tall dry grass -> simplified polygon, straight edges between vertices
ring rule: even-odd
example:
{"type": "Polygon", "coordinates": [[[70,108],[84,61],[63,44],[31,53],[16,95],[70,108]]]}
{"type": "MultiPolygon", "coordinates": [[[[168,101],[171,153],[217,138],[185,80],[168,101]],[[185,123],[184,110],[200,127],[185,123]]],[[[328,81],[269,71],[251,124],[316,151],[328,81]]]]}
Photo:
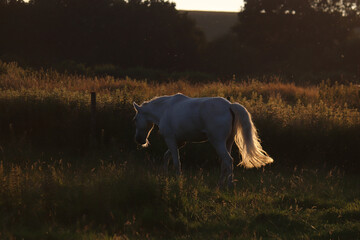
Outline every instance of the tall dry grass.
{"type": "MultiPolygon", "coordinates": [[[[360,166],[351,159],[359,153],[357,145],[360,140],[360,88],[356,85],[331,84],[325,81],[318,85],[297,86],[293,83],[288,83],[275,76],[270,77],[265,83],[256,79],[230,80],[226,82],[194,83],[180,80],[160,83],[128,79],[116,79],[110,76],[100,77],[92,77],[63,74],[50,70],[42,70],[36,71],[19,67],[16,63],[0,63],[0,105],[2,109],[0,128],[4,134],[0,145],[9,146],[29,145],[29,151],[42,146],[65,149],[70,148],[79,152],[87,151],[90,128],[90,91],[97,91],[97,125],[98,139],[106,146],[122,146],[121,152],[134,151],[135,145],[128,139],[132,139],[134,130],[131,121],[133,115],[132,102],[135,101],[139,103],[157,96],[174,94],[180,92],[192,97],[217,96],[225,97],[244,105],[252,114],[264,145],[274,158],[289,159],[284,162],[303,162],[304,158],[311,162],[315,159],[319,162],[328,161],[351,167],[360,166]],[[18,142],[11,145],[10,142],[18,142]]],[[[152,154],[161,155],[160,149],[165,147],[158,142],[162,139],[155,136],[152,154]]]]}
{"type": "Polygon", "coordinates": [[[100,106],[120,103],[130,103],[134,101],[142,102],[157,96],[174,94],[180,92],[192,97],[217,96],[229,98],[242,104],[251,109],[256,115],[264,114],[273,115],[285,124],[301,122],[310,124],[320,118],[339,124],[343,121],[344,125],[359,124],[360,92],[360,86],[351,84],[347,85],[326,83],[324,80],[320,85],[312,86],[297,86],[293,83],[284,83],[277,77],[272,77],[271,82],[263,83],[255,79],[248,79],[236,81],[204,83],[193,83],[185,81],[180,81],[164,83],[158,83],[128,79],[116,79],[110,76],[102,77],[90,77],[64,74],[60,74],[55,71],[47,70],[34,71],[22,69],[15,63],[0,63],[2,71],[0,82],[1,98],[6,99],[24,98],[25,102],[29,98],[41,100],[52,98],[65,102],[76,102],[87,105],[89,92],[94,91],[98,93],[100,106]]]}

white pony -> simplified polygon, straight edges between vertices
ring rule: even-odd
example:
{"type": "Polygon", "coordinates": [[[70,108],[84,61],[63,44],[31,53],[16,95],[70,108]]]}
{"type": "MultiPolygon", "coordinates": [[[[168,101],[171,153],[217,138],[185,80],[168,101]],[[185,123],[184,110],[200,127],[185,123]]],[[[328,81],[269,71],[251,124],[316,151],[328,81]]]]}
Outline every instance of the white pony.
{"type": "Polygon", "coordinates": [[[250,113],[241,105],[237,103],[232,103],[225,99],[220,97],[191,98],[181,94],[174,94],[176,95],[157,97],[144,103],[140,106],[133,102],[136,113],[135,117],[136,131],[135,137],[136,141],[144,147],[148,146],[148,138],[155,124],[159,127],[159,131],[163,136],[168,147],[164,155],[164,166],[167,171],[170,156],[172,156],[174,166],[178,174],[181,174],[181,164],[179,158],[179,147],[183,146],[186,142],[196,142],[209,141],[215,149],[221,160],[221,169],[220,184],[222,187],[226,180],[230,188],[233,183],[233,159],[230,154],[234,140],[242,156],[242,160],[239,164],[247,168],[260,167],[273,162],[273,160],[261,147],[256,128],[252,122],[250,113]]]}

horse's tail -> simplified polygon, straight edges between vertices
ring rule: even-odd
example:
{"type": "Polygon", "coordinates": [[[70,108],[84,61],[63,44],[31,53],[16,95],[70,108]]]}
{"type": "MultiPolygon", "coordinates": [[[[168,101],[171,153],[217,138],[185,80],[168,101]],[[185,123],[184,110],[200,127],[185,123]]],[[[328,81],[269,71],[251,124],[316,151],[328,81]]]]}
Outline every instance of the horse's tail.
{"type": "Polygon", "coordinates": [[[237,103],[233,103],[230,107],[230,111],[232,111],[234,119],[233,124],[233,131],[235,131],[235,135],[234,139],[237,146],[242,157],[242,161],[237,165],[242,165],[247,168],[260,167],[273,162],[273,159],[263,150],[258,136],[257,131],[252,121],[250,113],[241,105],[237,103]]]}

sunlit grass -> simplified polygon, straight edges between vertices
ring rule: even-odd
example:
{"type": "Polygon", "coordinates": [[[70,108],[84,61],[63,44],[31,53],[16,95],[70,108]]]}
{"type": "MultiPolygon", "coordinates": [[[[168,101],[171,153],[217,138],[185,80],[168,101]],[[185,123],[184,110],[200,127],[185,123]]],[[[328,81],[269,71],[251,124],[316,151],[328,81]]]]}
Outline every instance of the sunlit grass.
{"type": "Polygon", "coordinates": [[[128,79],[115,79],[109,76],[105,77],[90,77],[62,74],[52,71],[37,71],[25,70],[19,67],[14,63],[1,63],[2,73],[0,83],[0,99],[10,101],[15,98],[25,102],[33,100],[48,101],[48,100],[59,101],[67,104],[75,102],[80,105],[89,105],[89,92],[94,91],[98,93],[98,106],[110,105],[115,106],[119,103],[129,104],[133,101],[141,102],[157,96],[174,94],[180,92],[193,97],[218,96],[229,98],[246,106],[259,118],[264,114],[268,117],[272,117],[286,125],[299,122],[311,124],[317,120],[325,121],[331,124],[358,125],[360,121],[359,109],[360,105],[360,87],[352,84],[346,85],[337,84],[331,85],[324,82],[317,86],[297,86],[292,83],[284,83],[277,77],[272,77],[269,83],[262,83],[255,79],[247,79],[240,81],[233,80],[223,83],[218,82],[208,83],[191,83],[184,81],[169,82],[160,84],[128,79]]]}

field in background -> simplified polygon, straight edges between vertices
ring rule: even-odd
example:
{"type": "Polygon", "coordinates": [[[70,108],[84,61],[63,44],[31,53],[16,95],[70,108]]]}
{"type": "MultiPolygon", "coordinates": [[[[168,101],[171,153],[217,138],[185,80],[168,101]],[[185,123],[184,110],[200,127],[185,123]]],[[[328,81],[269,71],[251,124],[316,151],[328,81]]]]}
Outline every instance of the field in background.
{"type": "MultiPolygon", "coordinates": [[[[261,79],[232,79],[226,82],[192,83],[180,80],[175,82],[158,83],[129,79],[116,79],[112,77],[89,77],[57,73],[53,71],[35,71],[23,69],[14,64],[0,63],[0,214],[0,238],[33,239],[93,239],[160,238],[187,239],[191,236],[199,239],[213,236],[219,238],[290,238],[317,239],[360,238],[360,180],[358,176],[360,165],[358,158],[360,154],[360,87],[351,83],[346,85],[324,81],[320,84],[301,86],[289,83],[276,76],[261,79]],[[236,168],[235,177],[238,181],[234,192],[219,191],[216,186],[219,170],[216,154],[208,144],[186,146],[181,152],[185,176],[179,179],[161,174],[161,159],[166,147],[156,130],[150,137],[151,147],[139,150],[133,140],[134,130],[132,101],[140,103],[153,97],[180,92],[193,97],[212,96],[227,97],[244,105],[253,116],[265,149],[275,160],[274,164],[258,170],[247,170],[236,168]],[[97,93],[96,144],[90,139],[91,127],[90,94],[93,90],[97,93]]],[[[235,162],[239,160],[234,150],[235,162]]]]}
{"type": "Polygon", "coordinates": [[[184,11],[188,13],[188,16],[196,21],[196,26],[203,31],[208,41],[212,41],[230,32],[231,28],[237,23],[238,17],[238,12],[222,12],[200,11],[184,11]]]}

